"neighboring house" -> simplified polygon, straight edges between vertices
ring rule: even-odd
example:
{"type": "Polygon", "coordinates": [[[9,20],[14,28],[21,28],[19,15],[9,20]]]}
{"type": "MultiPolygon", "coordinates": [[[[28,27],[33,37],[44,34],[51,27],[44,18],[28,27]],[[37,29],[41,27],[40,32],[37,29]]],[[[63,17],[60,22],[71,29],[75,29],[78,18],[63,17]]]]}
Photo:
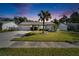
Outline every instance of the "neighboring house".
{"type": "Polygon", "coordinates": [[[61,23],[59,26],[59,30],[70,31],[79,31],[79,23],[66,23],[68,24],[61,23]]]}
{"type": "Polygon", "coordinates": [[[4,22],[2,26],[2,30],[17,30],[18,26],[19,25],[17,25],[13,22],[4,22]]]}
{"type": "Polygon", "coordinates": [[[58,29],[62,31],[67,31],[67,24],[63,23],[61,23],[60,22],[59,27],[58,29]]]}
{"type": "Polygon", "coordinates": [[[66,28],[70,31],[79,31],[79,23],[69,23],[67,24],[68,28],[66,28]]]}
{"type": "MultiPolygon", "coordinates": [[[[31,27],[35,26],[39,28],[37,29],[43,29],[43,23],[41,22],[21,22],[23,23],[19,24],[19,30],[31,30],[31,27]]],[[[52,31],[54,31],[53,24],[52,22],[45,22],[45,30],[52,31]]]]}

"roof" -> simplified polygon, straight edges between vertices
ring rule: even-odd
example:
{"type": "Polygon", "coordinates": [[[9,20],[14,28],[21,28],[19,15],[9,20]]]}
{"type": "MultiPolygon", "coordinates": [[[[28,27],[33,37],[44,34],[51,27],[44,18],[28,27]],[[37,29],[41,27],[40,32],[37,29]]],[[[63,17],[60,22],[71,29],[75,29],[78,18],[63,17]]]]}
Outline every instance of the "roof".
{"type": "MultiPolygon", "coordinates": [[[[43,22],[23,22],[18,25],[43,25],[43,22]]],[[[45,22],[45,25],[52,25],[54,23],[50,22],[45,22]]]]}
{"type": "Polygon", "coordinates": [[[79,24],[79,23],[67,23],[72,25],[74,24],[77,25],[75,24],[79,24]]]}
{"type": "Polygon", "coordinates": [[[17,25],[13,22],[8,22],[10,23],[6,23],[2,25],[3,29],[5,27],[9,28],[7,27],[18,27],[18,25],[17,25]]]}

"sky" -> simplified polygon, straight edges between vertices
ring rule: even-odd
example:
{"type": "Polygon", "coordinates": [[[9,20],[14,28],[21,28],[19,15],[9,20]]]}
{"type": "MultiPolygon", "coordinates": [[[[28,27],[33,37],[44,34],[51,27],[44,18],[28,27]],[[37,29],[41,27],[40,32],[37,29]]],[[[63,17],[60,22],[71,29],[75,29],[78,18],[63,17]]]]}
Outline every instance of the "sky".
{"type": "Polygon", "coordinates": [[[43,10],[47,11],[48,10],[50,14],[51,12],[52,17],[51,21],[52,20],[56,18],[57,19],[58,19],[62,17],[62,15],[67,15],[69,17],[72,13],[74,11],[78,11],[79,7],[79,4],[77,3],[68,3],[70,4],[66,3],[0,3],[0,17],[10,17],[11,18],[15,16],[22,16],[26,17],[31,20],[38,20],[39,16],[38,18],[38,14],[39,14],[41,10],[43,10]]]}

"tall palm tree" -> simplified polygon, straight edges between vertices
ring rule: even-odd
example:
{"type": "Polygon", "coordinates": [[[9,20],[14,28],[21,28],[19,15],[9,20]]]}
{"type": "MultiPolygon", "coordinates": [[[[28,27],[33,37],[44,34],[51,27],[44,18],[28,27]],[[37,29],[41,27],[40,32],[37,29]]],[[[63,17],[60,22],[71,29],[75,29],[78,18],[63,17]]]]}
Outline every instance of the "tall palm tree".
{"type": "Polygon", "coordinates": [[[44,29],[45,21],[47,21],[51,18],[51,14],[47,11],[45,11],[41,10],[41,12],[37,15],[39,16],[39,20],[43,21],[43,32],[41,33],[44,33],[44,29]]]}

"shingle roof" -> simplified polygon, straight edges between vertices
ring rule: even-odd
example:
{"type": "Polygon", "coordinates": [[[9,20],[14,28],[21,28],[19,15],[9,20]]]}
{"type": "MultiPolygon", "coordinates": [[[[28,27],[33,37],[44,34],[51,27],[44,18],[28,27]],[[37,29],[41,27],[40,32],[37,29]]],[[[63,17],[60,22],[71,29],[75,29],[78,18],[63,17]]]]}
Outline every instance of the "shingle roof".
{"type": "MultiPolygon", "coordinates": [[[[19,24],[21,25],[43,25],[43,22],[23,22],[21,23],[19,24]]],[[[45,22],[45,25],[52,25],[54,23],[50,22],[45,22]]]]}

